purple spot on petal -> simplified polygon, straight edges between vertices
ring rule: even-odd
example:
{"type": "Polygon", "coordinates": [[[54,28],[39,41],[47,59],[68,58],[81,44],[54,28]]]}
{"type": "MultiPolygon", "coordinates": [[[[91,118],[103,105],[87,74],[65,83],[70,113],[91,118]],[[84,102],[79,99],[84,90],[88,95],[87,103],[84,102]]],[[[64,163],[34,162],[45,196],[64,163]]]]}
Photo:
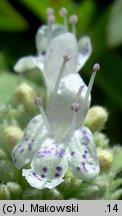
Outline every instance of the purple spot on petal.
{"type": "Polygon", "coordinates": [[[58,166],[57,165],[56,170],[60,172],[62,169],[62,167],[58,166]]]}
{"type": "Polygon", "coordinates": [[[56,152],[55,156],[56,155],[58,157],[62,158],[64,156],[65,150],[63,149],[57,149],[56,152]]]}
{"type": "Polygon", "coordinates": [[[36,119],[32,119],[32,123],[35,124],[37,123],[37,120],[36,119]]]}
{"type": "Polygon", "coordinates": [[[41,177],[44,178],[45,178],[45,175],[42,174],[41,177]]]}
{"type": "Polygon", "coordinates": [[[71,156],[74,156],[75,154],[75,152],[73,150],[71,153],[71,156]]]}
{"type": "Polygon", "coordinates": [[[36,176],[36,173],[35,172],[31,173],[35,176],[36,176]]]}
{"type": "Polygon", "coordinates": [[[37,152],[37,154],[36,154],[38,158],[50,157],[49,156],[51,155],[52,151],[48,148],[47,149],[43,149],[43,150],[37,152]]]}
{"type": "Polygon", "coordinates": [[[86,155],[88,153],[86,149],[84,152],[86,155]]]}
{"type": "Polygon", "coordinates": [[[89,48],[88,47],[84,47],[81,52],[83,56],[84,55],[87,55],[88,51],[89,53],[89,48]]]}
{"type": "Polygon", "coordinates": [[[42,154],[42,153],[38,151],[37,154],[36,154],[39,159],[45,156],[43,155],[42,154]]]}
{"type": "Polygon", "coordinates": [[[89,145],[88,144],[87,142],[83,141],[81,144],[85,146],[89,145]]]}
{"type": "Polygon", "coordinates": [[[31,150],[32,149],[32,145],[31,142],[28,146],[28,150],[31,150]]]}
{"type": "Polygon", "coordinates": [[[41,179],[40,177],[36,175],[36,178],[41,181],[42,181],[42,177],[41,179]]]}
{"type": "Polygon", "coordinates": [[[42,181],[42,180],[41,176],[38,175],[34,172],[32,172],[32,175],[36,177],[38,180],[42,181]]]}
{"type": "Polygon", "coordinates": [[[83,138],[83,140],[86,140],[84,141],[89,142],[90,141],[88,136],[86,134],[83,138]]]}
{"type": "Polygon", "coordinates": [[[85,172],[88,172],[88,169],[87,171],[85,162],[82,162],[83,168],[85,172]]]}
{"type": "Polygon", "coordinates": [[[47,167],[44,167],[43,170],[45,172],[47,172],[48,168],[47,170],[47,167]]]}
{"type": "Polygon", "coordinates": [[[83,136],[84,135],[86,134],[86,130],[84,128],[82,131],[83,136]]]}
{"type": "Polygon", "coordinates": [[[55,177],[59,177],[61,175],[59,173],[55,173],[55,177]]]}
{"type": "Polygon", "coordinates": [[[23,153],[24,151],[24,149],[22,149],[21,148],[20,153],[23,153]]]}
{"type": "Polygon", "coordinates": [[[85,162],[82,162],[82,165],[85,166],[85,162]]]}
{"type": "Polygon", "coordinates": [[[86,155],[84,154],[81,156],[85,159],[86,159],[86,155]]]}

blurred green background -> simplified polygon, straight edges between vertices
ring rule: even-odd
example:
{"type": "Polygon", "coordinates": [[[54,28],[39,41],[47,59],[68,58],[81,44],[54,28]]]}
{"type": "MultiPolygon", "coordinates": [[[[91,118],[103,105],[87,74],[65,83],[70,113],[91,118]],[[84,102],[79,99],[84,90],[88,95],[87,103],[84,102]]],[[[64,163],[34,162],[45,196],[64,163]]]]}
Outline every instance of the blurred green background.
{"type": "Polygon", "coordinates": [[[3,82],[2,78],[4,71],[8,71],[14,73],[13,66],[15,63],[21,56],[32,55],[36,55],[35,40],[35,35],[38,28],[41,24],[46,22],[46,7],[53,7],[54,9],[57,22],[63,22],[60,16],[59,18],[58,11],[62,6],[68,8],[68,14],[77,14],[79,18],[79,22],[77,24],[77,36],[78,38],[83,35],[90,35],[93,47],[93,52],[91,57],[81,72],[80,72],[87,84],[91,73],[92,65],[98,61],[101,65],[101,70],[97,76],[92,94],[92,105],[101,105],[107,108],[109,112],[109,120],[105,129],[111,140],[111,144],[118,143],[122,143],[122,128],[121,124],[122,118],[122,0],[110,0],[106,1],[100,0],[54,0],[0,0],[0,103],[4,101],[5,96],[3,92],[9,92],[11,85],[7,85],[12,81],[10,80],[3,82]],[[3,91],[4,87],[8,90],[3,91]]]}

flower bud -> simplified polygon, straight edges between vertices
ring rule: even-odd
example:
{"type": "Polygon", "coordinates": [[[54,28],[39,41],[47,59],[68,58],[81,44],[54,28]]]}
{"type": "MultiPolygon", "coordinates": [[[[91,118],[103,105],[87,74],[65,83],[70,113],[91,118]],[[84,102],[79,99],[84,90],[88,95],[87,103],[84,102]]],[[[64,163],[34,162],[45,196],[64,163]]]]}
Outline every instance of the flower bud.
{"type": "Polygon", "coordinates": [[[8,189],[6,185],[2,184],[0,186],[0,200],[10,200],[11,199],[9,190],[8,189]]]}
{"type": "Polygon", "coordinates": [[[22,137],[23,135],[23,131],[19,128],[14,126],[10,126],[6,128],[6,130],[5,128],[3,132],[5,141],[5,146],[8,151],[8,152],[12,152],[11,151],[13,148],[22,137]]]}
{"type": "Polygon", "coordinates": [[[12,199],[20,199],[22,194],[22,189],[20,185],[18,183],[14,182],[8,182],[7,184],[7,188],[10,193],[12,199]]]}
{"type": "Polygon", "coordinates": [[[94,185],[91,185],[85,184],[82,189],[80,193],[78,198],[81,199],[86,200],[90,200],[97,199],[99,190],[98,186],[93,184],[94,185]]]}
{"type": "Polygon", "coordinates": [[[16,97],[19,102],[22,103],[25,109],[25,111],[29,112],[29,113],[33,112],[32,113],[36,110],[36,108],[34,104],[34,100],[36,96],[36,93],[34,89],[27,84],[26,83],[22,83],[17,87],[16,92],[16,97]]]}
{"type": "Polygon", "coordinates": [[[109,138],[106,137],[106,135],[100,132],[95,132],[94,135],[94,140],[97,147],[102,148],[107,148],[109,144],[109,138]]]}
{"type": "Polygon", "coordinates": [[[92,106],[94,107],[90,108],[86,116],[84,123],[87,127],[89,127],[92,132],[97,131],[99,131],[103,129],[106,122],[108,118],[108,113],[106,109],[100,106],[92,106]]]}
{"type": "Polygon", "coordinates": [[[94,181],[95,185],[97,185],[99,189],[99,197],[103,196],[106,192],[106,190],[107,190],[109,186],[109,182],[108,181],[107,176],[102,175],[104,176],[101,175],[97,177],[94,181]]]}
{"type": "Polygon", "coordinates": [[[113,157],[112,153],[108,150],[98,150],[98,157],[100,165],[101,171],[104,171],[110,168],[112,164],[113,158],[113,157]]]}
{"type": "Polygon", "coordinates": [[[64,197],[67,196],[65,197],[69,196],[68,197],[74,196],[76,195],[77,197],[79,190],[79,189],[81,186],[82,180],[81,180],[77,178],[68,170],[65,175],[65,179],[63,183],[59,186],[60,191],[63,193],[64,197]]]}
{"type": "Polygon", "coordinates": [[[55,188],[54,188],[50,190],[45,191],[47,192],[42,194],[44,194],[43,199],[48,200],[63,200],[63,195],[55,188]]]}

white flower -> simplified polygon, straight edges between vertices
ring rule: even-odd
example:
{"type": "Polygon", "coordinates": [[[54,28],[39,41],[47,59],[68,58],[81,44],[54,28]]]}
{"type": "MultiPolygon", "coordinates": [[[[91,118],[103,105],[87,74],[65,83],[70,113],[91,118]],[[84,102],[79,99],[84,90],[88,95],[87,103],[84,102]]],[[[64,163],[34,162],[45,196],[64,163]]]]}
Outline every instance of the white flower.
{"type": "MultiPolygon", "coordinates": [[[[28,125],[25,131],[25,134],[21,141],[14,148],[12,154],[13,161],[18,169],[23,168],[26,164],[30,164],[30,169],[23,169],[22,174],[32,187],[39,189],[49,188],[50,189],[59,185],[62,181],[68,166],[70,168],[74,175],[83,180],[88,181],[99,175],[99,164],[92,134],[88,128],[84,126],[81,126],[83,122],[90,105],[90,94],[96,73],[99,69],[99,65],[95,64],[93,67],[93,72],[88,87],[85,84],[77,72],[79,55],[77,42],[75,36],[71,33],[66,32],[61,34],[50,41],[44,59],[44,70],[42,70],[44,74],[48,90],[48,101],[46,113],[43,111],[41,100],[36,97],[36,103],[39,107],[41,113],[33,118],[28,125]],[[62,60],[62,56],[64,56],[63,62],[62,60]]],[[[83,54],[82,56],[81,62],[85,62],[83,54]]],[[[22,59],[18,64],[22,65],[22,59]]],[[[25,61],[23,65],[26,66],[25,61]]]]}
{"type": "Polygon", "coordinates": [[[55,16],[54,18],[53,10],[48,9],[47,11],[48,17],[48,24],[46,25],[41,26],[38,30],[36,36],[36,40],[37,56],[31,56],[23,57],[17,61],[17,62],[14,67],[14,70],[19,73],[27,71],[35,68],[41,72],[44,78],[47,88],[48,96],[49,96],[54,84],[55,83],[58,76],[59,68],[62,60],[62,56],[67,52],[64,51],[67,51],[70,44],[70,50],[72,54],[74,57],[74,63],[72,60],[72,67],[70,67],[70,72],[67,67],[67,70],[66,68],[67,73],[63,73],[65,74],[65,76],[69,73],[74,72],[78,72],[84,65],[90,56],[92,51],[90,38],[88,36],[84,36],[80,38],[78,42],[77,43],[76,36],[75,24],[76,22],[76,15],[74,15],[70,17],[70,21],[72,24],[72,28],[73,34],[69,33],[68,30],[66,15],[67,11],[62,8],[60,11],[60,15],[63,16],[64,20],[64,25],[55,24],[54,21],[55,16]],[[55,58],[52,58],[52,52],[59,53],[55,58]],[[65,41],[65,48],[64,46],[62,50],[62,41],[65,41]],[[57,47],[56,43],[58,43],[57,47]],[[53,42],[53,47],[52,45],[53,42]],[[49,60],[50,57],[50,62],[49,60]]]}

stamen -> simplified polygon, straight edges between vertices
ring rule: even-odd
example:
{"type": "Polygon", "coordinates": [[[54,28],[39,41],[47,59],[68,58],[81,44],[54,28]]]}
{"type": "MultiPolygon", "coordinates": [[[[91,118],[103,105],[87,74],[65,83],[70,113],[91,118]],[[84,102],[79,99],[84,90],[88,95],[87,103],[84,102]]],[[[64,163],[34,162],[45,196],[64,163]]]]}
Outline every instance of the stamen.
{"type": "Polygon", "coordinates": [[[47,8],[47,15],[53,15],[54,14],[54,10],[51,8],[47,8]]]}
{"type": "Polygon", "coordinates": [[[72,15],[71,17],[70,15],[69,22],[72,23],[72,32],[76,37],[76,24],[78,20],[78,16],[76,15],[72,15]]]}
{"type": "Polygon", "coordinates": [[[59,73],[56,83],[54,90],[55,93],[57,93],[60,83],[60,82],[62,78],[63,74],[66,64],[66,61],[67,63],[70,59],[72,57],[68,54],[65,54],[63,57],[64,59],[59,73]]]}
{"type": "Polygon", "coordinates": [[[79,104],[75,103],[73,103],[71,107],[71,110],[77,112],[79,109],[79,104]]]}
{"type": "Polygon", "coordinates": [[[84,102],[86,105],[86,101],[87,102],[92,89],[93,85],[96,75],[97,71],[101,70],[100,69],[100,65],[97,63],[93,65],[93,72],[90,79],[86,93],[84,102]]]}
{"type": "Polygon", "coordinates": [[[49,135],[53,135],[52,134],[49,122],[46,115],[42,106],[42,99],[40,97],[36,97],[35,99],[35,103],[39,108],[41,114],[43,118],[43,120],[44,122],[49,135]]]}
{"type": "Polygon", "coordinates": [[[77,113],[79,109],[79,104],[75,103],[73,103],[71,107],[71,109],[73,112],[72,121],[68,132],[64,138],[64,141],[70,140],[69,139],[73,134],[73,133],[76,129],[77,117],[77,113]]]}
{"type": "Polygon", "coordinates": [[[52,26],[55,20],[55,18],[54,13],[52,8],[48,8],[47,11],[48,20],[48,24],[47,37],[48,42],[49,44],[52,38],[52,26]]]}
{"type": "Polygon", "coordinates": [[[61,8],[59,11],[60,16],[63,17],[64,21],[64,25],[66,33],[68,31],[68,27],[67,14],[67,9],[65,8],[61,8]]]}
{"type": "Polygon", "coordinates": [[[85,85],[81,86],[80,87],[78,90],[76,97],[75,102],[72,104],[71,109],[73,112],[72,120],[71,125],[68,132],[65,137],[64,140],[65,141],[66,141],[71,137],[73,133],[76,129],[77,121],[77,113],[80,107],[78,101],[82,91],[84,87],[84,86],[85,85]]]}
{"type": "Polygon", "coordinates": [[[79,101],[81,93],[84,87],[84,85],[80,86],[80,87],[77,93],[75,103],[79,101]]]}

